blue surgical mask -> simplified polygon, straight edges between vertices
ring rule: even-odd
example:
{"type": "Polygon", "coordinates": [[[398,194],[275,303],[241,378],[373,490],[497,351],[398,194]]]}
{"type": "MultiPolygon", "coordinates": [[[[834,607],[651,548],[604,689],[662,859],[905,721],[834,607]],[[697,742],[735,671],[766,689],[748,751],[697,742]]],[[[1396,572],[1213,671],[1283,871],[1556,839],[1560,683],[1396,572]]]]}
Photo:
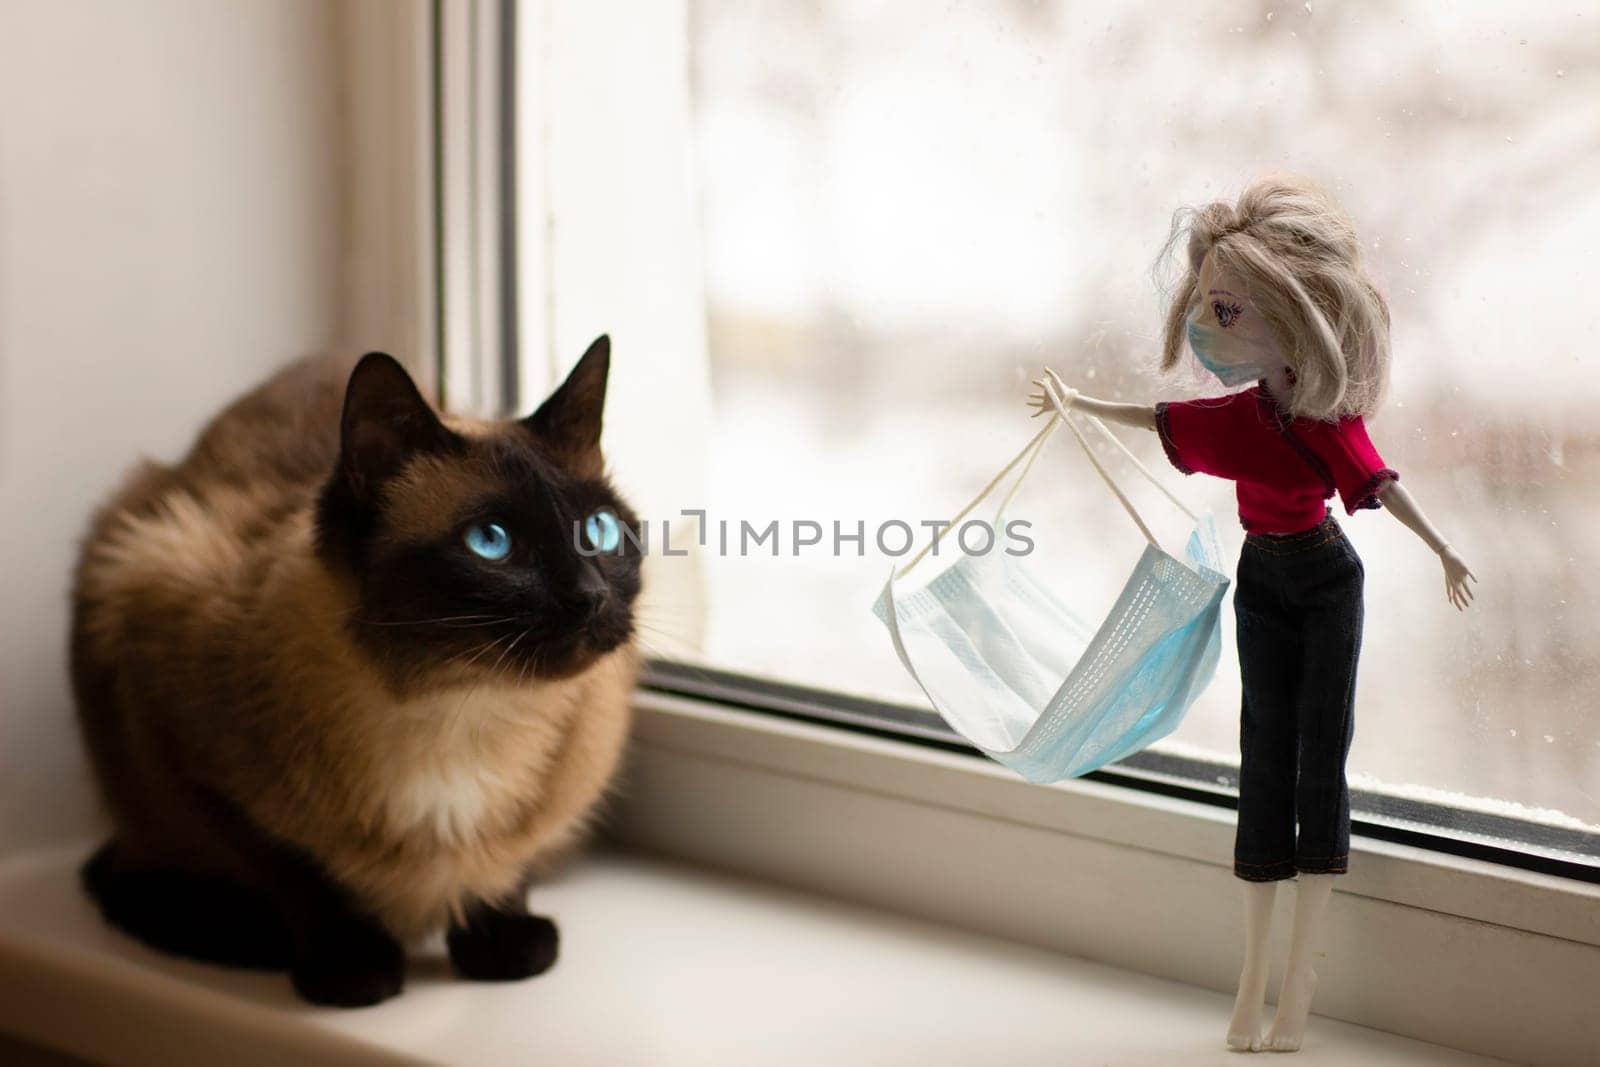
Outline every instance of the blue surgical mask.
{"type": "Polygon", "coordinates": [[[1232,387],[1267,378],[1270,372],[1286,363],[1269,329],[1252,308],[1230,298],[1198,300],[1187,316],[1187,336],[1190,347],[1199,362],[1226,386],[1232,387]]]}
{"type": "Polygon", "coordinates": [[[1228,584],[1209,515],[1190,538],[1187,565],[1153,546],[1147,547],[1110,614],[1098,628],[1077,613],[1022,561],[1001,556],[964,556],[921,588],[897,591],[891,578],[873,609],[889,629],[897,654],[947,723],[988,755],[1035,783],[1082,775],[1136,751],[1175,729],[1193,700],[1212,678],[1220,654],[1220,603],[1228,584]]]}
{"type": "MultiPolygon", "coordinates": [[[[1127,755],[1172,731],[1214,672],[1220,649],[1220,604],[1228,584],[1210,515],[1195,516],[1173,496],[1171,501],[1197,521],[1182,562],[1161,549],[1140,514],[1073,421],[1058,413],[1150,543],[1106,618],[1096,627],[1072,608],[1081,595],[1071,584],[1035,575],[1022,559],[1003,554],[966,555],[916,585],[904,577],[925,558],[928,550],[892,573],[873,609],[887,627],[897,655],[946,722],[985,753],[1032,781],[1045,782],[1083,774],[1127,755]]],[[[1013,458],[961,514],[967,515],[1020,465],[1022,479],[1058,422],[1051,422],[1013,458]]],[[[1135,468],[1154,481],[1154,476],[1134,459],[1135,468]]]]}
{"type": "Polygon", "coordinates": [[[1211,354],[1213,337],[1205,328],[1192,323],[1188,327],[1188,340],[1197,360],[1226,386],[1231,387],[1263,379],[1267,373],[1267,368],[1257,360],[1238,363],[1221,363],[1211,354]]]}

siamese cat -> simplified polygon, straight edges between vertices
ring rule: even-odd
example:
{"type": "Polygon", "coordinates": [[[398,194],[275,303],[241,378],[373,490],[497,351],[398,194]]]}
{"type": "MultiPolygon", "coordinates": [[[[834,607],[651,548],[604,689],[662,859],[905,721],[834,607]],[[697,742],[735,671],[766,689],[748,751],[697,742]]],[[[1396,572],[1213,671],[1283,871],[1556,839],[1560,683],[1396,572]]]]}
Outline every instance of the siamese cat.
{"type": "Polygon", "coordinates": [[[71,641],[72,675],[83,739],[116,830],[84,868],[84,884],[108,921],[147,944],[169,952],[235,966],[287,969],[298,993],[315,1004],[371,1005],[401,991],[407,942],[443,927],[453,969],[470,980],[516,980],[546,971],[557,958],[557,927],[525,906],[531,877],[578,841],[610,782],[624,742],[637,667],[632,610],[640,585],[640,553],[618,534],[638,521],[607,479],[600,443],[610,341],[600,337],[550,398],[525,420],[481,421],[436,415],[397,361],[377,352],[355,364],[311,360],[291,366],[220,413],[177,466],[141,465],[94,519],[77,568],[71,641]]]}

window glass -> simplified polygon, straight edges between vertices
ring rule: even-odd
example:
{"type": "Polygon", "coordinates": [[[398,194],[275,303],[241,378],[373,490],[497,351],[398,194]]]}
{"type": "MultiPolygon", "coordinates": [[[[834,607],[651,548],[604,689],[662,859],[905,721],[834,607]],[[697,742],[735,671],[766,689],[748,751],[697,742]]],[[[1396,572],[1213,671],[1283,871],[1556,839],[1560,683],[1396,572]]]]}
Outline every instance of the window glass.
{"type": "MultiPolygon", "coordinates": [[[[1353,785],[1579,828],[1600,821],[1600,594],[1599,364],[1592,354],[1600,177],[1595,100],[1600,90],[1600,14],[1564,5],[1386,3],[1173,5],[1105,3],[695,0],[690,6],[691,108],[701,215],[712,389],[708,522],[784,523],[780,554],[708,554],[709,611],[701,658],[720,667],[905,703],[924,704],[868,610],[892,563],[873,536],[883,522],[947,519],[1028,439],[1027,382],[1045,362],[1087,393],[1143,402],[1217,391],[1195,373],[1156,373],[1163,277],[1153,269],[1175,208],[1233,194],[1259,172],[1292,168],[1329,186],[1359,223],[1372,270],[1393,308],[1394,384],[1386,410],[1369,422],[1374,442],[1481,577],[1478,603],[1463,617],[1447,606],[1438,561],[1385,512],[1340,516],[1367,563],[1368,621],[1351,769],[1353,785]],[[823,525],[824,545],[795,555],[787,538],[795,519],[823,525]],[[833,552],[833,522],[868,535],[833,552]]],[[[1034,524],[1035,565],[1093,617],[1108,607],[1143,543],[1066,435],[1060,433],[1012,508],[1034,524]]],[[[1219,675],[1164,751],[1236,761],[1238,680],[1230,632],[1219,675]]],[[[1173,472],[1152,435],[1128,431],[1123,438],[1188,499],[1216,511],[1230,559],[1240,541],[1229,484],[1173,472]]],[[[1154,516],[1161,498],[1139,488],[1134,497],[1154,516]]]]}

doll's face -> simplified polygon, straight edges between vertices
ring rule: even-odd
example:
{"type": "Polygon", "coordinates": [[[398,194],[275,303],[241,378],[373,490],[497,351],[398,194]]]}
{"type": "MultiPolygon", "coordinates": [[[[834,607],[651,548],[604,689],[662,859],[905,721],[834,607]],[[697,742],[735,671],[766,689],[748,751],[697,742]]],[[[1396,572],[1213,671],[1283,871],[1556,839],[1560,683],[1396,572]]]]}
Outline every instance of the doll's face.
{"type": "Polygon", "coordinates": [[[1287,362],[1269,326],[1245,294],[1243,284],[1217,264],[1214,252],[1208,251],[1200,267],[1195,295],[1188,312],[1188,334],[1190,346],[1201,363],[1227,385],[1235,385],[1262,378],[1271,378],[1281,373],[1287,362]]]}

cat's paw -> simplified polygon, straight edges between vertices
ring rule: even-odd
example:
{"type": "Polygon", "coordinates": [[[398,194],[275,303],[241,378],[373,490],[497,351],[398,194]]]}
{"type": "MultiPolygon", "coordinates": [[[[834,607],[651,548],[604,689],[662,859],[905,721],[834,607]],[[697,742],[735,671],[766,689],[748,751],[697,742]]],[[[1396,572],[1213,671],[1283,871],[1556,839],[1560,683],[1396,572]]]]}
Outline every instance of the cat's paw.
{"type": "Polygon", "coordinates": [[[474,920],[469,926],[452,928],[446,936],[449,954],[454,970],[464,978],[481,981],[513,981],[538,975],[549,969],[557,960],[559,936],[556,925],[547,918],[535,915],[492,913],[474,920]]]}
{"type": "Polygon", "coordinates": [[[401,945],[379,929],[351,928],[312,942],[293,962],[290,977],[295,990],[306,1000],[314,1004],[341,1007],[360,1007],[373,1005],[397,995],[404,985],[405,954],[401,945]]]}
{"type": "Polygon", "coordinates": [[[148,945],[162,951],[229,966],[280,969],[289,966],[288,933],[275,909],[263,898],[239,885],[218,878],[201,876],[175,870],[129,868],[121,859],[113,842],[97,852],[81,871],[84,886],[108,922],[148,945]]]}

